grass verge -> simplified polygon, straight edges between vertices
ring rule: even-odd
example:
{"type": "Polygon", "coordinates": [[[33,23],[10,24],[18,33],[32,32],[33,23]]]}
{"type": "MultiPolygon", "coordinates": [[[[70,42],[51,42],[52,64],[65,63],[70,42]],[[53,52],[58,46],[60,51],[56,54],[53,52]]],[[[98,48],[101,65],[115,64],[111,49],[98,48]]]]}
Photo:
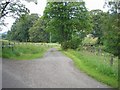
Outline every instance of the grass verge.
{"type": "Polygon", "coordinates": [[[84,52],[80,52],[72,50],[66,50],[68,51],[64,51],[62,52],[73,60],[76,67],[86,73],[90,76],[101,82],[106,84],[114,88],[117,88],[118,86],[118,71],[117,67],[112,67],[109,65],[103,62],[105,60],[102,60],[101,56],[91,55],[90,53],[84,52]]]}
{"type": "Polygon", "coordinates": [[[4,58],[16,60],[29,60],[42,57],[44,54],[48,49],[49,48],[44,45],[40,45],[30,44],[18,44],[20,45],[15,45],[12,51],[12,48],[6,47],[2,49],[2,57],[4,58]]]}

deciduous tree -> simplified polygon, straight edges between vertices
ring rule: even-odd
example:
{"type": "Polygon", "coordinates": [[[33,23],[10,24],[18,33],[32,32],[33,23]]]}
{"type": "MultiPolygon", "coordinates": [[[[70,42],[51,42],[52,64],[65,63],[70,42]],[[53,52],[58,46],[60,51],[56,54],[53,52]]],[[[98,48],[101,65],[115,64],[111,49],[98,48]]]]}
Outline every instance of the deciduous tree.
{"type": "Polygon", "coordinates": [[[95,10],[91,10],[90,13],[92,17],[93,28],[92,33],[94,36],[94,37],[98,37],[98,44],[103,44],[103,40],[102,39],[104,30],[103,29],[103,23],[106,18],[105,17],[106,13],[101,10],[97,9],[95,10]]]}
{"type": "Polygon", "coordinates": [[[15,23],[13,23],[11,30],[8,35],[8,36],[11,40],[24,41],[29,41],[29,36],[28,31],[33,25],[38,18],[38,15],[36,14],[27,15],[29,14],[25,15],[21,15],[23,16],[18,19],[16,19],[15,23]]]}
{"type": "Polygon", "coordinates": [[[91,26],[90,21],[89,14],[85,6],[85,3],[83,2],[48,2],[44,12],[44,18],[48,20],[48,24],[46,29],[52,33],[53,34],[57,35],[59,37],[58,39],[58,43],[59,41],[62,45],[62,42],[65,42],[71,40],[72,38],[73,33],[79,32],[82,33],[84,32],[85,33],[89,31],[90,29],[91,31],[91,26]]]}
{"type": "Polygon", "coordinates": [[[106,50],[116,56],[118,56],[119,60],[120,58],[120,1],[110,1],[109,0],[108,5],[110,9],[109,10],[109,14],[107,22],[105,23],[106,29],[104,30],[107,30],[107,34],[106,32],[104,36],[105,43],[104,43],[106,46],[106,50]]]}
{"type": "Polygon", "coordinates": [[[45,19],[44,21],[42,17],[38,19],[35,23],[29,30],[29,37],[30,41],[35,42],[49,42],[49,33],[45,31],[45,26],[46,24],[45,19]]]}
{"type": "Polygon", "coordinates": [[[0,3],[0,25],[2,25],[6,26],[6,24],[4,22],[5,18],[8,17],[12,17],[17,18],[24,14],[29,13],[29,10],[24,6],[26,5],[24,5],[19,1],[21,0],[1,0],[0,3]]]}

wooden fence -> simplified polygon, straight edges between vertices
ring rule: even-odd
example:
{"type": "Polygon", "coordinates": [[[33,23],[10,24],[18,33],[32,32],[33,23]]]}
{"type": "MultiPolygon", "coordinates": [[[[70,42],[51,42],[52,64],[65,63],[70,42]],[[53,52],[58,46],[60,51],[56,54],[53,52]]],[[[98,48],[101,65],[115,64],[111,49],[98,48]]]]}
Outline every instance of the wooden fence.
{"type": "Polygon", "coordinates": [[[83,46],[83,48],[82,46],[83,50],[90,52],[96,54],[94,55],[104,56],[104,58],[109,57],[110,57],[110,64],[112,67],[114,63],[114,59],[116,57],[112,54],[105,52],[101,47],[97,47],[97,48],[94,46],[83,46]]]}
{"type": "Polygon", "coordinates": [[[8,42],[10,43],[6,43],[2,42],[2,49],[7,48],[11,48],[12,50],[13,51],[15,44],[8,42]]]}

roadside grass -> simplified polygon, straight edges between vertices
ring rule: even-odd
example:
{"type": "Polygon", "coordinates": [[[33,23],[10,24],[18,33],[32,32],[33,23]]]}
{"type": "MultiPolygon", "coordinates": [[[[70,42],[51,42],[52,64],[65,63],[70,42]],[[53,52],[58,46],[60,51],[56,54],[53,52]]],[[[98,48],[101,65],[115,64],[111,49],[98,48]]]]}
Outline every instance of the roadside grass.
{"type": "Polygon", "coordinates": [[[11,48],[7,47],[2,49],[2,58],[12,59],[17,60],[29,60],[42,57],[48,48],[47,48],[44,46],[28,45],[30,44],[26,45],[20,44],[22,45],[18,45],[14,46],[13,51],[11,48]]]}
{"type": "MultiPolygon", "coordinates": [[[[53,43],[37,43],[25,42],[19,43],[21,42],[14,42],[10,41],[11,44],[15,44],[14,45],[13,49],[9,47],[5,47],[1,49],[2,53],[1,51],[1,57],[4,58],[15,60],[30,60],[38,58],[41,58],[48,49],[54,47],[59,47],[59,44],[53,43]]],[[[3,42],[4,44],[8,44],[10,42],[6,40],[2,40],[4,41],[0,41],[3,42]]]]}
{"type": "MultiPolygon", "coordinates": [[[[68,50],[66,51],[62,51],[63,53],[72,59],[76,67],[86,73],[90,76],[101,82],[106,84],[114,88],[117,88],[118,86],[118,59],[116,59],[114,65],[111,67],[108,61],[110,60],[107,60],[105,62],[103,56],[93,55],[95,54],[85,51],[78,51],[72,50],[68,50]]],[[[109,59],[108,57],[107,59],[109,59]]]]}

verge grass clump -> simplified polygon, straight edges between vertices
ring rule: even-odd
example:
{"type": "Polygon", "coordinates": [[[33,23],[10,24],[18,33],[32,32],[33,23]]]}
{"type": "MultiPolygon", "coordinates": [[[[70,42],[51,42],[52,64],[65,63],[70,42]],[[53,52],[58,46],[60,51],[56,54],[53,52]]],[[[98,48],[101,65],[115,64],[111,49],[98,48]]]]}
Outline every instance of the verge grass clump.
{"type": "Polygon", "coordinates": [[[2,51],[2,57],[5,58],[19,60],[29,60],[42,57],[47,50],[49,48],[47,47],[44,45],[45,46],[41,45],[27,44],[18,44],[20,45],[16,45],[12,48],[14,49],[7,47],[3,48],[2,51]]]}
{"type": "MultiPolygon", "coordinates": [[[[114,66],[111,67],[109,63],[109,60],[104,61],[103,56],[101,56],[95,55],[89,52],[85,51],[80,51],[70,50],[66,50],[68,51],[64,51],[62,52],[73,60],[76,67],[86,73],[99,81],[104,83],[110,86],[115,88],[118,87],[118,67],[116,67],[118,64],[116,59],[114,65],[114,66]]],[[[110,57],[106,58],[109,59],[109,58],[110,57]]]]}

